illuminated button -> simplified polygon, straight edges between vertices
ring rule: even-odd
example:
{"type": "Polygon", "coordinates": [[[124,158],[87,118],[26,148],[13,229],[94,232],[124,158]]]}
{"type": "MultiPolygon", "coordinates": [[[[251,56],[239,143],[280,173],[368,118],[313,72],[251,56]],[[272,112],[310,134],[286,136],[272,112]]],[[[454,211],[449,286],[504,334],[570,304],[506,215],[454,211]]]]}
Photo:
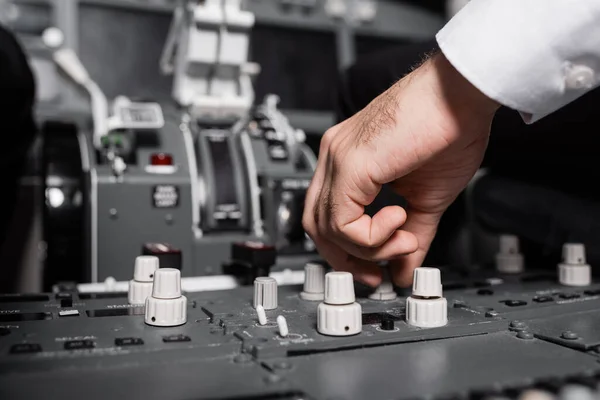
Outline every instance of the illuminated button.
{"type": "Polygon", "coordinates": [[[177,171],[177,167],[174,163],[172,155],[165,153],[153,153],[150,157],[150,164],[145,166],[145,171],[149,173],[158,174],[172,174],[177,171]]]}
{"type": "Polygon", "coordinates": [[[173,165],[173,158],[170,154],[164,153],[155,153],[151,155],[150,163],[151,165],[160,166],[168,166],[173,165]]]}

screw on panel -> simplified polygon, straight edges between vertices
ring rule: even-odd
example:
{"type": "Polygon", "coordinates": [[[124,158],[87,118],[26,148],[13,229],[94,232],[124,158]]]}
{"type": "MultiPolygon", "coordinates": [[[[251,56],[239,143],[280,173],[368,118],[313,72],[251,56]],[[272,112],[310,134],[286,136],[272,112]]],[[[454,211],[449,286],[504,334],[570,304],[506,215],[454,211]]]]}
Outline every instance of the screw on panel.
{"type": "Polygon", "coordinates": [[[168,225],[172,225],[174,221],[174,219],[172,215],[171,214],[168,214],[165,216],[165,220],[168,225]]]}
{"type": "Polygon", "coordinates": [[[494,317],[498,317],[499,315],[500,314],[496,311],[492,310],[485,313],[485,317],[493,318],[494,317]]]}
{"type": "Polygon", "coordinates": [[[516,334],[517,338],[522,339],[530,340],[534,338],[534,336],[532,333],[525,331],[521,331],[516,334]]]}
{"type": "Polygon", "coordinates": [[[527,328],[527,326],[524,322],[515,320],[512,320],[509,325],[509,329],[512,331],[521,331],[527,328]]]}
{"type": "Polygon", "coordinates": [[[111,208],[109,211],[109,212],[111,219],[117,219],[118,217],[118,212],[116,208],[111,208]]]}
{"type": "Polygon", "coordinates": [[[561,338],[562,338],[566,340],[575,340],[579,339],[578,335],[575,333],[571,331],[566,331],[562,333],[561,338]]]}

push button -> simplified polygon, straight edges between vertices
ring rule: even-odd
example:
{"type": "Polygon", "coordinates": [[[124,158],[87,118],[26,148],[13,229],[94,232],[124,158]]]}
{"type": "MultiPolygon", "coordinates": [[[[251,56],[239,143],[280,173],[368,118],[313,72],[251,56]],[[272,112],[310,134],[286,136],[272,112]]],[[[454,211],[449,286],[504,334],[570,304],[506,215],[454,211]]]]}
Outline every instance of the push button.
{"type": "Polygon", "coordinates": [[[41,352],[42,350],[41,346],[39,344],[35,343],[19,343],[21,344],[16,344],[10,347],[10,354],[25,354],[41,352]]]}
{"type": "Polygon", "coordinates": [[[126,346],[143,345],[144,343],[143,339],[139,338],[131,337],[127,337],[129,338],[116,338],[115,341],[115,345],[118,346],[126,346]]]}
{"type": "Polygon", "coordinates": [[[533,301],[539,303],[552,302],[554,299],[550,296],[537,296],[533,298],[533,301]]]}
{"type": "Polygon", "coordinates": [[[91,349],[95,348],[95,342],[92,340],[74,340],[72,341],[68,341],[64,343],[64,346],[65,350],[74,350],[87,349],[91,349]]]}
{"type": "Polygon", "coordinates": [[[162,341],[166,343],[177,342],[188,342],[192,340],[188,336],[181,334],[177,335],[164,336],[162,341]]]}
{"type": "Polygon", "coordinates": [[[564,299],[572,299],[579,298],[580,296],[579,294],[573,293],[562,293],[558,295],[559,298],[564,299]]]}
{"type": "Polygon", "coordinates": [[[59,312],[59,317],[73,317],[78,316],[80,315],[78,310],[62,310],[60,311],[59,312]]]}
{"type": "Polygon", "coordinates": [[[504,304],[510,307],[514,307],[527,305],[527,302],[520,300],[508,300],[504,301],[504,304]]]}

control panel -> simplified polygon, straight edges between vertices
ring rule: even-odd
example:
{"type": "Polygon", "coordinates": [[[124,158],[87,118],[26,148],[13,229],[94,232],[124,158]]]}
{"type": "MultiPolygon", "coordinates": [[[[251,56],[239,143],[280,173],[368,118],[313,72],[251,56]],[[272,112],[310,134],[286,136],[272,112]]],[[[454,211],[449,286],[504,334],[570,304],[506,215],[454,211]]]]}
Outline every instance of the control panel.
{"type": "Polygon", "coordinates": [[[500,262],[500,270],[467,272],[459,268],[417,268],[412,289],[395,288],[387,277],[377,289],[354,283],[350,273],[332,271],[321,261],[305,264],[303,285],[286,285],[268,274],[231,290],[184,291],[179,269],[158,268],[158,256],[139,256],[133,266],[127,292],[88,292],[59,286],[54,293],[27,295],[5,295],[0,297],[0,398],[76,398],[97,399],[135,397],[150,399],[534,399],[594,399],[600,379],[600,283],[567,278],[558,273],[566,268],[580,269],[585,263],[582,245],[565,245],[565,261],[542,272],[525,265],[517,272],[500,262]]]}

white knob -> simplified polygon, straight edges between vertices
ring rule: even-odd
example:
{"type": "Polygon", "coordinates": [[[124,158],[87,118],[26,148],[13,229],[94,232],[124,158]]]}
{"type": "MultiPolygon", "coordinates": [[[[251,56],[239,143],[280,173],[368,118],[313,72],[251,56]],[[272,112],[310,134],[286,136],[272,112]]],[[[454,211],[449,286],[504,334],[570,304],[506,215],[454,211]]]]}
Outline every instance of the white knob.
{"type": "Polygon", "coordinates": [[[325,292],[324,301],[326,304],[337,305],[349,304],[354,303],[355,299],[354,286],[353,277],[351,273],[345,272],[328,272],[325,277],[325,292]]]}
{"type": "Polygon", "coordinates": [[[145,320],[146,324],[157,326],[175,326],[184,324],[187,320],[187,298],[181,295],[181,279],[179,270],[171,268],[164,268],[162,269],[157,269],[154,276],[152,295],[146,299],[145,312],[145,320]]]}
{"type": "Polygon", "coordinates": [[[519,253],[519,240],[517,236],[513,235],[501,235],[499,239],[500,246],[500,254],[514,254],[519,253]]]}
{"type": "Polygon", "coordinates": [[[406,320],[409,325],[424,328],[430,328],[443,326],[447,324],[447,301],[442,296],[441,274],[438,268],[432,268],[422,267],[415,269],[414,273],[413,290],[412,296],[408,297],[406,301],[406,320]]]}
{"type": "Polygon", "coordinates": [[[360,333],[362,329],[362,309],[359,303],[355,303],[340,305],[335,305],[324,303],[319,303],[317,317],[317,326],[318,332],[324,335],[337,336],[348,336],[360,333]]]}
{"type": "Polygon", "coordinates": [[[422,267],[414,269],[413,280],[413,295],[423,297],[441,297],[442,293],[441,274],[438,268],[422,267]]]}
{"type": "Polygon", "coordinates": [[[585,246],[579,243],[567,243],[563,245],[563,250],[562,254],[564,263],[567,264],[582,265],[586,263],[586,259],[585,246]]]}
{"type": "Polygon", "coordinates": [[[369,295],[369,299],[384,301],[393,300],[397,298],[397,295],[394,289],[393,284],[391,280],[388,267],[382,269],[383,276],[382,283],[376,288],[374,292],[369,295]]]}
{"type": "Polygon", "coordinates": [[[262,305],[265,310],[270,310],[278,308],[278,289],[277,282],[274,278],[270,277],[257,277],[254,282],[254,300],[253,304],[255,309],[258,305],[262,305]]]}
{"type": "Polygon", "coordinates": [[[325,295],[324,302],[320,303],[317,310],[317,328],[318,332],[325,335],[338,336],[345,336],[354,335],[360,333],[362,329],[362,309],[359,303],[355,303],[354,283],[352,274],[347,272],[330,272],[325,275],[325,295]]]}
{"type": "Polygon", "coordinates": [[[559,280],[560,284],[567,286],[587,286],[591,284],[591,269],[589,265],[581,265],[559,264],[559,280]]]}
{"type": "Polygon", "coordinates": [[[154,274],[159,267],[159,261],[158,257],[154,256],[138,256],[135,261],[134,272],[133,280],[140,282],[153,282],[154,278],[154,274]]]}
{"type": "Polygon", "coordinates": [[[519,240],[517,236],[511,235],[501,235],[499,240],[500,246],[499,252],[496,256],[496,268],[501,273],[510,274],[514,274],[523,272],[524,266],[524,260],[522,255],[519,251],[519,240]]]}
{"type": "Polygon", "coordinates": [[[129,283],[128,298],[129,304],[136,304],[143,305],[145,302],[147,297],[151,295],[153,288],[153,281],[154,275],[159,266],[159,261],[157,257],[151,256],[138,256],[136,259],[134,269],[134,277],[129,283]]]}
{"type": "Polygon", "coordinates": [[[307,263],[304,268],[305,272],[305,276],[303,290],[300,294],[300,297],[305,300],[314,301],[322,301],[324,298],[325,274],[325,268],[323,265],[316,263],[307,263]]]}
{"type": "Polygon", "coordinates": [[[585,246],[583,244],[575,243],[566,243],[563,247],[563,262],[558,265],[559,277],[559,281],[562,285],[571,286],[587,286],[591,284],[591,268],[589,264],[586,264],[585,246]]]}
{"type": "Polygon", "coordinates": [[[413,326],[425,328],[430,328],[443,326],[447,324],[447,302],[445,298],[424,299],[420,298],[411,297],[407,297],[406,306],[406,313],[407,323],[413,326]]]}
{"type": "Polygon", "coordinates": [[[178,269],[170,268],[157,269],[154,275],[153,288],[152,297],[163,299],[173,299],[181,296],[181,281],[180,272],[178,269]]]}

